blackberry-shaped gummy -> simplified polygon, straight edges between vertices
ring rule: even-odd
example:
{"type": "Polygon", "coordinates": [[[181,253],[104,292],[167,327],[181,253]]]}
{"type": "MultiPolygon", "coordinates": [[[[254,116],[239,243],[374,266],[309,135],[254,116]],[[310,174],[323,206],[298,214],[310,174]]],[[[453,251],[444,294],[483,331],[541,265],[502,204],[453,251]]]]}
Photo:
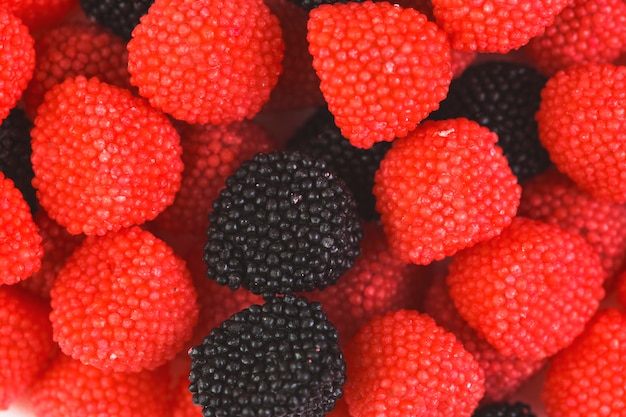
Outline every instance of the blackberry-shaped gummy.
{"type": "Polygon", "coordinates": [[[222,285],[227,285],[234,290],[242,286],[257,294],[270,295],[322,289],[332,284],[351,266],[360,252],[359,243],[363,235],[354,198],[345,183],[324,162],[299,152],[258,153],[243,163],[226,181],[226,186],[213,204],[203,260],[208,264],[207,275],[222,285]]]}
{"type": "Polygon", "coordinates": [[[391,146],[391,142],[380,142],[375,144],[369,149],[354,148],[341,134],[341,130],[334,124],[334,118],[327,108],[320,108],[293,137],[288,147],[306,153],[315,158],[323,159],[346,183],[353,193],[355,197],[361,217],[365,220],[376,220],[379,216],[375,209],[375,198],[372,192],[374,184],[374,176],[379,167],[381,161],[387,151],[391,146]]]}
{"type": "Polygon", "coordinates": [[[32,151],[30,143],[30,131],[32,124],[22,109],[14,108],[6,119],[1,122],[0,129],[0,170],[4,173],[5,177],[12,179],[15,185],[22,193],[32,212],[37,211],[38,205],[35,190],[31,184],[34,174],[30,160],[32,151]]]}
{"type": "Polygon", "coordinates": [[[532,67],[510,62],[490,61],[468,67],[460,76],[452,81],[447,98],[441,102],[439,110],[430,115],[430,119],[441,120],[463,117],[473,120],[495,132],[499,137],[497,145],[501,147],[513,172],[521,182],[547,169],[551,163],[547,152],[539,141],[537,123],[533,117],[539,108],[541,91],[548,79],[532,67]]]}
{"type": "Polygon", "coordinates": [[[333,409],[336,401],[343,395],[343,385],[345,381],[345,361],[338,344],[338,333],[323,311],[319,303],[309,303],[305,298],[288,295],[284,297],[272,297],[262,305],[256,304],[232,316],[209,334],[200,345],[192,348],[189,353],[192,360],[189,378],[191,382],[189,389],[193,394],[193,402],[202,407],[204,416],[322,417],[333,409]]]}
{"type": "Polygon", "coordinates": [[[80,0],[80,5],[86,16],[93,19],[102,26],[110,30],[125,41],[129,41],[133,30],[140,22],[140,18],[147,13],[149,8],[154,2],[154,0],[80,0]]]}
{"type": "Polygon", "coordinates": [[[506,402],[497,402],[480,407],[473,413],[472,417],[537,417],[531,410],[530,406],[521,402],[510,403],[506,402]]]}

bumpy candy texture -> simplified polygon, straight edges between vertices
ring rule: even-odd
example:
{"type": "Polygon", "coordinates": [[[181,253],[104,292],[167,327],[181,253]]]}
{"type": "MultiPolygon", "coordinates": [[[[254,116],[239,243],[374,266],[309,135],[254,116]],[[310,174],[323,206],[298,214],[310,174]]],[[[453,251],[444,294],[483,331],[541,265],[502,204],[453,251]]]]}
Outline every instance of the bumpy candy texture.
{"type": "Polygon", "coordinates": [[[0,410],[6,409],[28,391],[48,364],[54,350],[55,345],[52,339],[52,330],[48,317],[49,309],[43,301],[25,291],[14,286],[0,286],[0,364],[0,410]]]}
{"type": "Polygon", "coordinates": [[[539,110],[536,115],[540,139],[558,170],[566,174],[581,188],[597,198],[622,203],[626,202],[626,123],[626,66],[589,64],[571,67],[559,72],[549,79],[542,93],[542,98],[539,110]]]}
{"type": "Polygon", "coordinates": [[[551,360],[544,383],[541,398],[550,417],[597,416],[621,416],[626,413],[625,390],[626,384],[624,370],[626,366],[626,316],[623,311],[615,309],[601,310],[580,337],[551,360]]]}
{"type": "Polygon", "coordinates": [[[0,121],[6,118],[13,107],[17,104],[33,75],[35,64],[35,56],[34,41],[28,29],[19,18],[0,5],[0,38],[3,42],[0,51],[0,121]]]}
{"type": "Polygon", "coordinates": [[[131,82],[151,104],[178,119],[193,123],[227,124],[254,117],[268,100],[281,72],[284,47],[279,21],[262,1],[254,0],[244,0],[233,2],[223,2],[219,0],[156,0],[135,30],[128,45],[131,82]]]}
{"type": "Polygon", "coordinates": [[[314,67],[321,80],[320,86],[328,107],[343,135],[356,147],[369,148],[376,142],[391,141],[396,137],[404,137],[432,112],[445,97],[452,77],[449,43],[446,34],[424,15],[412,8],[405,8],[385,2],[364,1],[322,5],[310,11],[307,37],[314,67]]]}
{"type": "Polygon", "coordinates": [[[477,409],[471,417],[537,417],[532,411],[529,405],[521,402],[497,402],[491,404],[485,405],[477,409]]]}
{"type": "Polygon", "coordinates": [[[387,417],[445,417],[449,416],[470,417],[484,393],[484,375],[479,365],[454,336],[438,326],[432,318],[412,310],[399,310],[373,319],[362,327],[346,348],[346,374],[345,397],[352,417],[374,417],[383,414],[387,417]]]}
{"type": "Polygon", "coordinates": [[[31,118],[35,117],[38,106],[43,102],[45,93],[52,87],[68,78],[82,75],[88,78],[97,77],[100,81],[123,88],[130,88],[130,75],[127,70],[128,56],[125,43],[103,28],[94,23],[77,22],[63,24],[43,31],[35,42],[36,63],[32,79],[23,95],[26,112],[31,118]]]}
{"type": "Polygon", "coordinates": [[[101,82],[97,79],[78,76],[55,86],[47,93],[44,103],[39,107],[32,131],[32,161],[35,174],[33,181],[41,205],[55,221],[67,228],[70,233],[103,234],[153,219],[172,202],[180,186],[182,169],[180,138],[167,117],[150,106],[146,100],[132,95],[129,91],[101,82]]]}
{"type": "Polygon", "coordinates": [[[565,175],[555,170],[551,169],[524,184],[518,215],[557,225],[565,230],[582,235],[600,256],[602,265],[607,272],[607,278],[612,278],[626,267],[626,206],[609,201],[595,198],[588,193],[582,190],[570,179],[565,175]]]}
{"type": "Polygon", "coordinates": [[[594,250],[581,236],[564,231],[557,226],[518,216],[499,236],[456,254],[449,267],[447,282],[450,288],[450,295],[460,314],[475,330],[502,354],[530,360],[540,360],[554,354],[572,342],[583,330],[586,324],[595,312],[604,295],[603,282],[606,275],[594,250]]]}
{"type": "Polygon", "coordinates": [[[298,150],[318,159],[324,160],[346,183],[352,192],[357,203],[360,216],[365,220],[377,220],[379,216],[375,209],[375,198],[372,192],[375,172],[379,169],[380,162],[391,145],[388,141],[377,143],[368,149],[362,149],[352,146],[342,135],[340,130],[336,125],[333,117],[327,108],[321,108],[294,133],[288,145],[289,149],[298,150]]]}
{"type": "Polygon", "coordinates": [[[393,254],[403,261],[426,265],[435,260],[440,260],[462,249],[496,236],[511,222],[519,204],[521,189],[507,162],[500,147],[496,146],[497,135],[476,122],[461,118],[442,121],[426,121],[405,138],[397,139],[384,157],[376,174],[373,192],[376,197],[376,209],[381,215],[381,220],[393,254]]]}
{"type": "Polygon", "coordinates": [[[544,33],[530,40],[524,49],[525,53],[536,67],[543,72],[550,75],[569,66],[591,63],[603,64],[613,62],[626,48],[626,3],[622,0],[572,0],[556,17],[553,23],[547,27],[544,33]]]}
{"type": "Polygon", "coordinates": [[[93,416],[144,417],[166,416],[170,406],[170,401],[167,370],[163,368],[153,371],[145,370],[133,373],[104,371],[59,353],[42,377],[34,385],[30,400],[35,415],[48,417],[93,416]]]}
{"type": "Polygon", "coordinates": [[[444,31],[449,35],[452,48],[465,51],[489,52],[502,54],[519,48],[527,43],[532,38],[542,33],[546,26],[552,23],[556,15],[568,4],[570,0],[535,0],[499,1],[481,0],[477,1],[465,0],[432,0],[434,14],[437,22],[444,31]]]}
{"type": "Polygon", "coordinates": [[[172,359],[191,335],[197,320],[198,310],[196,301],[197,295],[189,273],[185,265],[164,242],[138,227],[134,227],[100,236],[88,236],[67,261],[55,280],[50,294],[52,310],[50,317],[53,326],[54,338],[64,353],[87,364],[103,369],[135,372],[145,369],[153,369],[172,359]]]}
{"type": "Polygon", "coordinates": [[[42,239],[33,218],[30,208],[19,190],[15,186],[12,180],[6,178],[0,171],[0,284],[15,284],[27,278],[40,269],[44,251],[41,243],[42,239]]]}
{"type": "Polygon", "coordinates": [[[189,379],[194,403],[202,407],[204,416],[252,416],[323,417],[334,408],[335,401],[342,396],[345,379],[345,361],[338,344],[338,334],[318,303],[309,303],[305,298],[288,295],[284,297],[271,297],[264,305],[254,305],[232,316],[209,334],[202,343],[189,351],[192,361],[189,379]]]}
{"type": "Polygon", "coordinates": [[[80,5],[86,16],[94,20],[103,27],[108,29],[126,42],[130,40],[132,31],[140,22],[140,18],[147,13],[149,8],[154,2],[153,0],[80,0],[80,5]]]}
{"type": "Polygon", "coordinates": [[[208,266],[207,276],[233,289],[243,286],[256,294],[279,294],[320,289],[332,284],[351,267],[359,253],[359,242],[363,236],[354,198],[345,184],[325,163],[298,152],[273,152],[268,154],[261,153],[246,161],[227,179],[225,188],[214,202],[214,208],[211,213],[204,258],[208,266]]]}
{"type": "Polygon", "coordinates": [[[534,117],[539,107],[541,91],[548,79],[532,67],[512,62],[496,61],[489,61],[468,67],[460,77],[453,80],[447,98],[440,103],[440,108],[429,116],[430,119],[441,120],[463,117],[473,120],[495,132],[498,136],[497,145],[501,147],[513,172],[517,176],[520,183],[547,169],[551,164],[548,154],[539,140],[537,125],[534,117]]]}
{"type": "Polygon", "coordinates": [[[7,9],[22,21],[29,29],[33,33],[59,22],[78,4],[78,0],[0,0],[0,8],[7,9]]]}

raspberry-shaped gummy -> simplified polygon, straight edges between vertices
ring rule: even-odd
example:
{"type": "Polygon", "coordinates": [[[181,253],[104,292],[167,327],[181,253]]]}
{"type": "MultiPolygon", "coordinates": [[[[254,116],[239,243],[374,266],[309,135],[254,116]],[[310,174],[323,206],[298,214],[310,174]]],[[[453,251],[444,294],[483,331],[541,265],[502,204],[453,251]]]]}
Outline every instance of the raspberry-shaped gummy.
{"type": "Polygon", "coordinates": [[[472,417],[536,417],[536,413],[533,413],[529,405],[522,402],[503,402],[505,401],[488,404],[480,407],[476,409],[472,417]]]}
{"type": "Polygon", "coordinates": [[[351,415],[357,417],[378,417],[383,409],[385,417],[445,417],[449,416],[470,417],[484,393],[484,378],[482,369],[452,333],[447,332],[430,317],[412,310],[399,310],[373,319],[362,327],[346,348],[346,375],[345,396],[351,415]]]}
{"type": "Polygon", "coordinates": [[[13,107],[17,104],[33,75],[35,64],[35,56],[34,41],[28,29],[19,18],[9,11],[0,2],[0,39],[2,39],[2,49],[0,49],[0,121],[6,118],[13,107]]]}
{"type": "Polygon", "coordinates": [[[549,79],[542,93],[542,98],[539,110],[536,115],[540,139],[558,170],[566,174],[581,188],[597,198],[609,200],[619,203],[626,203],[626,114],[623,110],[626,105],[626,67],[609,64],[601,65],[589,64],[571,67],[557,73],[549,79]]]}
{"type": "Polygon", "coordinates": [[[35,42],[35,48],[37,59],[32,79],[23,95],[26,111],[31,118],[35,117],[38,106],[43,102],[45,93],[52,87],[68,78],[82,75],[88,78],[97,77],[100,81],[123,88],[130,88],[130,75],[127,69],[128,54],[125,43],[105,29],[94,23],[76,22],[57,26],[42,32],[35,42]]]}
{"type": "Polygon", "coordinates": [[[345,362],[338,344],[338,334],[318,303],[309,303],[305,298],[288,295],[284,297],[272,297],[262,305],[254,305],[232,316],[209,334],[202,343],[189,351],[192,361],[189,379],[194,403],[202,407],[204,416],[240,416],[249,415],[294,417],[298,416],[323,417],[334,408],[335,401],[341,397],[345,376],[345,362]]]}
{"type": "Polygon", "coordinates": [[[146,100],[132,95],[130,91],[101,82],[97,79],[78,76],[55,86],[47,93],[44,103],[39,107],[32,131],[32,161],[35,174],[33,181],[41,205],[55,221],[67,228],[70,233],[103,234],[153,219],[172,203],[180,185],[182,169],[180,138],[168,118],[150,106],[146,100]]]}
{"type": "Polygon", "coordinates": [[[279,21],[261,0],[243,0],[235,2],[224,2],[220,0],[156,0],[135,30],[128,45],[131,81],[151,104],[178,119],[193,123],[227,124],[254,117],[268,100],[281,72],[284,47],[279,21]]]}
{"type": "Polygon", "coordinates": [[[48,364],[55,346],[52,337],[52,329],[48,319],[49,309],[43,301],[25,291],[14,286],[0,286],[0,361],[2,365],[0,369],[0,410],[5,410],[28,390],[48,364]]]}
{"type": "Polygon", "coordinates": [[[59,22],[78,4],[78,0],[0,0],[0,7],[8,10],[21,20],[29,29],[33,33],[47,27],[59,22]]]}
{"type": "Polygon", "coordinates": [[[154,2],[154,0],[135,0],[131,1],[113,0],[80,0],[80,5],[86,16],[93,19],[101,26],[108,29],[126,42],[130,40],[132,31],[140,22],[140,18],[147,13],[149,8],[154,2]]]}
{"type": "Polygon", "coordinates": [[[164,367],[154,371],[145,370],[137,372],[117,372],[101,370],[59,353],[41,378],[34,386],[29,399],[35,415],[51,417],[86,416],[122,416],[145,417],[166,416],[170,407],[169,374],[164,367]]]}
{"type": "Polygon", "coordinates": [[[343,181],[322,161],[297,152],[274,152],[267,154],[258,154],[243,163],[226,181],[226,186],[215,201],[207,234],[208,239],[203,260],[208,264],[207,276],[235,290],[241,285],[256,294],[288,293],[321,289],[336,282],[339,277],[352,266],[359,253],[359,243],[362,237],[362,231],[353,196],[343,181]]]}
{"type": "Polygon", "coordinates": [[[343,135],[356,147],[369,148],[376,142],[391,141],[396,137],[404,137],[432,112],[445,97],[452,77],[449,42],[444,32],[417,10],[381,2],[364,1],[321,5],[310,12],[307,37],[314,67],[321,80],[320,86],[328,107],[343,135]]]}
{"type": "Polygon", "coordinates": [[[88,236],[67,261],[55,280],[50,294],[52,310],[50,317],[53,326],[54,338],[64,353],[87,364],[103,369],[134,372],[144,369],[153,369],[173,358],[187,340],[191,337],[193,327],[196,323],[198,311],[196,300],[197,295],[189,273],[185,265],[164,242],[138,227],[134,227],[110,233],[104,236],[88,236]]]}
{"type": "Polygon", "coordinates": [[[584,333],[569,346],[553,357],[548,368],[541,397],[546,409],[546,413],[551,417],[589,416],[620,416],[626,413],[624,368],[626,370],[626,316],[623,311],[615,309],[601,310],[587,328],[584,333]]]}
{"type": "Polygon", "coordinates": [[[591,63],[603,64],[613,62],[626,48],[626,3],[622,0],[572,0],[556,17],[553,23],[546,28],[545,32],[531,40],[523,50],[537,68],[548,75],[552,75],[559,70],[565,69],[570,66],[591,63]]]}
{"type": "Polygon", "coordinates": [[[571,0],[537,0],[497,1],[481,0],[477,1],[465,0],[432,0],[433,6],[433,12],[439,25],[449,35],[452,48],[464,51],[491,52],[503,54],[519,48],[527,43],[532,38],[542,33],[545,28],[553,22],[555,17],[571,0]]]}
{"type": "Polygon", "coordinates": [[[12,180],[6,178],[0,171],[0,284],[14,284],[27,278],[40,269],[44,251],[42,245],[42,239],[35,223],[30,209],[21,192],[15,186],[12,180]]]}
{"type": "Polygon", "coordinates": [[[516,213],[521,193],[521,189],[504,156],[500,147],[496,146],[497,135],[476,122],[461,118],[442,121],[426,121],[405,138],[397,139],[384,157],[376,174],[373,192],[377,200],[376,205],[393,254],[404,261],[424,265],[451,255],[462,249],[496,236],[509,224],[516,213]]]}
{"type": "Polygon", "coordinates": [[[379,169],[380,162],[391,145],[388,141],[377,143],[368,149],[362,149],[352,146],[342,135],[340,129],[336,126],[332,114],[325,108],[320,108],[313,115],[293,136],[288,144],[288,148],[306,153],[315,158],[322,159],[343,179],[353,192],[361,217],[366,220],[376,220],[379,216],[375,209],[375,198],[372,192],[375,172],[379,169]]]}
{"type": "Polygon", "coordinates": [[[548,153],[543,147],[539,139],[537,124],[534,117],[538,109],[542,90],[545,85],[547,78],[531,67],[512,62],[498,61],[489,61],[468,67],[459,78],[453,80],[447,97],[440,105],[440,109],[431,115],[431,119],[446,119],[462,117],[473,120],[495,132],[498,136],[497,145],[502,148],[512,170],[520,183],[547,169],[551,165],[548,153]]]}
{"type": "Polygon", "coordinates": [[[572,342],[583,330],[585,325],[595,312],[604,295],[603,282],[606,274],[595,251],[580,235],[567,232],[557,226],[518,216],[500,235],[456,254],[449,267],[447,282],[450,288],[450,295],[460,314],[473,328],[502,354],[530,360],[539,360],[554,354],[572,342]]]}

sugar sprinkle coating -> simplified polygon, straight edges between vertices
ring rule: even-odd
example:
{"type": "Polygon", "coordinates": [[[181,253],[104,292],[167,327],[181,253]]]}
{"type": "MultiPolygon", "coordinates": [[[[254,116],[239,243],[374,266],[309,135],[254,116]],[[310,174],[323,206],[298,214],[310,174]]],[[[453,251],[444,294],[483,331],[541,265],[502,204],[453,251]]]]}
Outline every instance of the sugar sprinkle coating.
{"type": "Polygon", "coordinates": [[[502,401],[482,406],[475,411],[472,417],[536,417],[536,413],[533,413],[529,405],[521,402],[506,402],[502,401]]]}
{"type": "Polygon", "coordinates": [[[308,26],[309,51],[313,57],[313,65],[321,81],[320,87],[329,109],[342,133],[354,146],[368,149],[376,142],[391,141],[396,137],[404,137],[434,110],[445,97],[452,77],[449,42],[444,32],[434,23],[428,21],[426,16],[414,9],[383,2],[364,1],[321,5],[311,11],[308,26]]]}
{"type": "Polygon", "coordinates": [[[454,335],[439,327],[431,317],[412,310],[399,310],[373,319],[362,327],[346,348],[346,375],[345,396],[351,415],[355,417],[372,417],[381,415],[382,409],[386,417],[445,417],[449,416],[470,417],[484,393],[484,377],[482,369],[454,335]]]}
{"type": "Polygon", "coordinates": [[[135,30],[128,45],[131,82],[151,104],[178,119],[191,123],[224,125],[254,117],[268,100],[281,72],[284,47],[279,21],[262,1],[254,0],[242,0],[234,2],[225,2],[218,0],[156,0],[135,30]]]}
{"type": "Polygon", "coordinates": [[[564,231],[557,226],[517,216],[511,224],[498,236],[456,254],[452,260],[446,280],[450,290],[450,295],[460,314],[475,330],[502,354],[530,360],[540,360],[552,355],[568,345],[582,332],[586,324],[595,312],[605,293],[602,285],[606,275],[594,250],[580,235],[564,231]]]}
{"type": "Polygon", "coordinates": [[[149,8],[154,2],[154,0],[134,0],[130,1],[116,0],[80,0],[80,5],[86,16],[94,20],[103,27],[108,29],[126,42],[130,40],[132,31],[140,22],[140,18],[147,13],[149,8]]]}
{"type": "Polygon", "coordinates": [[[132,95],[130,91],[101,82],[96,78],[87,79],[83,76],[76,76],[54,86],[46,95],[43,104],[39,107],[32,131],[32,162],[35,175],[33,182],[41,205],[55,221],[67,228],[73,234],[100,235],[151,220],[172,203],[180,185],[183,167],[179,135],[167,117],[150,106],[146,100],[132,95]]]}
{"type": "Polygon", "coordinates": [[[189,379],[194,403],[202,407],[204,416],[246,416],[323,417],[334,408],[335,401],[342,396],[342,389],[345,379],[345,362],[338,344],[338,334],[318,303],[309,303],[305,298],[288,295],[284,297],[271,297],[264,305],[254,305],[232,316],[209,334],[202,343],[189,351],[192,361],[189,379]]]}
{"type": "Polygon", "coordinates": [[[277,152],[261,153],[246,161],[227,179],[226,186],[215,201],[207,234],[204,259],[208,266],[207,276],[232,289],[242,286],[257,294],[280,294],[321,289],[333,284],[353,263],[360,252],[359,243],[363,236],[354,198],[345,184],[325,163],[298,152],[277,152]]]}
{"type": "Polygon", "coordinates": [[[145,369],[154,369],[172,359],[192,334],[198,316],[197,296],[190,274],[185,265],[164,242],[136,226],[101,236],[88,236],[67,261],[55,280],[50,294],[52,310],[50,317],[53,327],[53,336],[64,353],[90,366],[122,372],[135,372],[145,369]]]}
{"type": "Polygon", "coordinates": [[[542,92],[542,100],[536,116],[540,139],[558,170],[566,174],[581,188],[595,197],[626,204],[626,114],[623,110],[626,106],[626,66],[588,64],[568,68],[558,72],[550,78],[542,92]]]}
{"type": "Polygon", "coordinates": [[[474,121],[461,118],[442,121],[428,121],[423,123],[408,136],[394,141],[391,149],[386,153],[376,174],[373,192],[377,200],[376,205],[393,254],[403,261],[426,265],[435,260],[440,260],[460,250],[496,236],[511,222],[519,204],[521,189],[507,162],[500,147],[496,146],[497,135],[474,121]]]}

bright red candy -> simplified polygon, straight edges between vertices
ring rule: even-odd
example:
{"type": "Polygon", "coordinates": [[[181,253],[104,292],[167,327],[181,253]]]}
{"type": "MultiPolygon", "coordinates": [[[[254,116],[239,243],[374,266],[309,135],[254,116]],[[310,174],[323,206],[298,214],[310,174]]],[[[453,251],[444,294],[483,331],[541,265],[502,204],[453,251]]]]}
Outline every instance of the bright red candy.
{"type": "Polygon", "coordinates": [[[450,60],[450,47],[446,34],[434,23],[428,21],[425,15],[411,8],[405,8],[385,2],[364,1],[344,3],[324,4],[311,10],[308,26],[309,51],[313,57],[313,65],[321,81],[320,87],[337,126],[345,137],[356,147],[369,148],[376,142],[391,141],[396,137],[404,137],[432,112],[446,96],[452,76],[450,60]]]}

